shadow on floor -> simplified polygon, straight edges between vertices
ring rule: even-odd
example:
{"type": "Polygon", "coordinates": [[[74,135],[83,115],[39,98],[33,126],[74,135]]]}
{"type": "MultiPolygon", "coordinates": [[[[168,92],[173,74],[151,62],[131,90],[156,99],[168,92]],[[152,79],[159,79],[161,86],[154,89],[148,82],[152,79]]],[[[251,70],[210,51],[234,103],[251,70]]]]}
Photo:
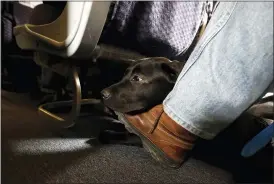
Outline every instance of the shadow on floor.
{"type": "MultiPolygon", "coordinates": [[[[2,114],[2,153],[3,183],[63,183],[90,183],[115,182],[124,183],[128,182],[151,183],[165,183],[168,181],[174,183],[234,183],[232,176],[238,182],[243,182],[248,183],[253,182],[267,182],[271,181],[271,175],[268,170],[264,170],[251,164],[250,160],[243,159],[239,154],[241,147],[246,140],[240,142],[237,136],[244,135],[240,132],[231,134],[231,132],[235,127],[230,128],[212,141],[202,141],[194,150],[193,157],[183,167],[178,170],[174,170],[164,169],[154,162],[149,155],[142,148],[138,147],[119,145],[99,145],[96,141],[92,141],[96,137],[99,130],[104,127],[106,122],[95,116],[93,118],[83,118],[74,131],[74,139],[64,136],[61,139],[62,124],[57,124],[46,119],[41,118],[37,113],[35,103],[31,102],[24,94],[20,95],[2,91],[2,106],[1,110],[2,114]]],[[[266,151],[260,153],[251,161],[259,162],[264,166],[273,163],[270,154],[266,151]]]]}

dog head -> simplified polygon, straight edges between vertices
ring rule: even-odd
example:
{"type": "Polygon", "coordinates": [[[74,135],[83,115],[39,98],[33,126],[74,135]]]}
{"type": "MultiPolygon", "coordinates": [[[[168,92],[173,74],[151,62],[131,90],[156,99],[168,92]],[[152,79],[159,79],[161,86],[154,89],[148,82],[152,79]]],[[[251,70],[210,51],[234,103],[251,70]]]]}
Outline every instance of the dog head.
{"type": "Polygon", "coordinates": [[[125,74],[121,81],[101,91],[103,101],[105,105],[115,111],[127,113],[146,110],[156,105],[160,104],[172,89],[176,81],[179,74],[184,66],[184,62],[180,62],[176,61],[172,62],[166,58],[158,57],[153,58],[148,58],[142,59],[137,61],[132,64],[126,69],[125,74]]]}

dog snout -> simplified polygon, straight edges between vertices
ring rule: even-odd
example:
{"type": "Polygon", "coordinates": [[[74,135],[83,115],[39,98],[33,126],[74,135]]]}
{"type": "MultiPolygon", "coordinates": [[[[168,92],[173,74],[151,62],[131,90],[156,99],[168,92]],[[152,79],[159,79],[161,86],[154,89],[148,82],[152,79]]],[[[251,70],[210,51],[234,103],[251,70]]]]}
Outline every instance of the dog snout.
{"type": "Polygon", "coordinates": [[[109,90],[105,89],[101,91],[102,98],[105,100],[109,99],[111,96],[111,94],[109,90]]]}

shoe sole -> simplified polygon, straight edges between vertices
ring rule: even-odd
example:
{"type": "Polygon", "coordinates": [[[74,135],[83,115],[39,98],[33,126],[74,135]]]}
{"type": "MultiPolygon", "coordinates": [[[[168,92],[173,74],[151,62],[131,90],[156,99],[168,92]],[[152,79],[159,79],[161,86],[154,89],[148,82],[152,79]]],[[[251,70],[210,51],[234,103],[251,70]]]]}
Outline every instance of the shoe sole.
{"type": "Polygon", "coordinates": [[[124,123],[126,129],[131,133],[133,133],[140,137],[141,140],[143,145],[144,149],[151,154],[152,158],[158,162],[161,163],[162,166],[166,168],[168,167],[169,168],[177,169],[181,167],[182,163],[179,164],[168,158],[164,152],[158,148],[146,137],[137,130],[134,126],[130,124],[123,114],[116,112],[117,115],[119,120],[124,123]]]}

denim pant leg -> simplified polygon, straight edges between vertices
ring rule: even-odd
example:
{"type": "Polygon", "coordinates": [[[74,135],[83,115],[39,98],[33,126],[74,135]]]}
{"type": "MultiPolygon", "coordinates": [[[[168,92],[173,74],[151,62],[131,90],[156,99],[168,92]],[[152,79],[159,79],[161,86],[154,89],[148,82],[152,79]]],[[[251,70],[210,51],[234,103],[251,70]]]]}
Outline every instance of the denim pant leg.
{"type": "Polygon", "coordinates": [[[195,48],[179,76],[173,89],[163,102],[165,112],[174,120],[189,131],[205,139],[212,139],[220,132],[229,125],[258,99],[271,83],[273,79],[273,2],[220,2],[211,19],[201,39],[195,48]]]}

